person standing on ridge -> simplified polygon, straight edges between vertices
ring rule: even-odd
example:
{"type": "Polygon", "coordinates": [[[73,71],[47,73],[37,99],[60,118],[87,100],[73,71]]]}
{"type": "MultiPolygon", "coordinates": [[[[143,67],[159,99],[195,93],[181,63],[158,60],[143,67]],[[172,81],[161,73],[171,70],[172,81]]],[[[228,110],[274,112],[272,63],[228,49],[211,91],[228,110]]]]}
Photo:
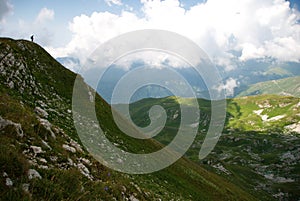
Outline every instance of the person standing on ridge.
{"type": "Polygon", "coordinates": [[[34,39],[34,35],[31,35],[31,38],[30,36],[32,43],[34,39]]]}

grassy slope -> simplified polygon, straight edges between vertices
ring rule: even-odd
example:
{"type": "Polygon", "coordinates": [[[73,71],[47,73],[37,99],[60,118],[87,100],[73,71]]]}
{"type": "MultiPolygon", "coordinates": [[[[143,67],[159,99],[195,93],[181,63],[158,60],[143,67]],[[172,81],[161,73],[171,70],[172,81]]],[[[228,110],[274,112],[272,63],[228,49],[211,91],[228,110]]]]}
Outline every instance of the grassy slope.
{"type": "MultiPolygon", "coordinates": [[[[198,154],[206,132],[210,114],[210,105],[209,101],[198,99],[201,115],[199,133],[194,143],[188,151],[186,155],[191,159],[204,165],[208,170],[216,172],[255,196],[262,200],[273,200],[272,195],[279,194],[282,190],[285,194],[283,200],[289,199],[292,200],[299,196],[299,163],[296,158],[300,155],[296,153],[300,148],[300,140],[299,135],[289,134],[285,127],[286,126],[300,121],[300,115],[299,98],[273,95],[261,95],[259,96],[246,97],[231,99],[227,99],[227,117],[223,135],[212,153],[203,161],[199,161],[198,154]],[[274,174],[276,178],[290,178],[294,180],[293,182],[284,182],[280,183],[266,178],[265,176],[274,174]],[[283,154],[290,153],[295,155],[294,160],[283,159],[283,154]],[[268,120],[263,121],[261,115],[268,115],[268,120]],[[281,115],[286,115],[278,120],[270,120],[281,115]],[[260,116],[253,111],[262,110],[260,116]],[[224,167],[226,172],[221,170],[220,166],[224,167]]],[[[168,144],[173,138],[181,118],[172,118],[179,110],[178,102],[187,105],[189,101],[185,99],[177,99],[173,97],[159,99],[147,99],[139,101],[131,105],[131,115],[136,124],[144,127],[150,123],[147,111],[154,105],[160,105],[164,107],[168,115],[168,118],[165,129],[155,138],[163,144],[168,144]]]]}
{"type": "Polygon", "coordinates": [[[299,101],[299,98],[285,96],[269,95],[262,95],[256,96],[245,97],[228,100],[228,106],[227,110],[231,117],[229,122],[227,126],[228,129],[235,129],[243,131],[277,131],[282,132],[284,129],[284,127],[297,122],[300,120],[298,113],[299,113],[299,108],[297,105],[299,101]],[[279,116],[284,115],[283,117],[277,120],[271,120],[279,116]],[[263,115],[267,115],[267,119],[265,121],[262,117],[263,115]],[[262,110],[260,114],[254,113],[260,110],[262,110]]]}
{"type": "Polygon", "coordinates": [[[238,93],[238,97],[249,96],[249,95],[270,94],[274,94],[291,96],[300,97],[300,76],[295,76],[297,77],[292,77],[276,80],[264,82],[261,82],[250,86],[250,87],[239,94],[238,93]]]}
{"type": "MultiPolygon", "coordinates": [[[[115,199],[120,200],[133,195],[140,200],[154,200],[160,198],[164,200],[169,200],[173,198],[181,200],[255,200],[253,197],[216,175],[207,171],[194,163],[184,158],[164,170],[155,173],[144,175],[128,175],[112,171],[98,163],[86,152],[71,153],[63,149],[62,145],[70,142],[72,138],[78,141],[71,115],[68,111],[71,107],[72,86],[76,75],[63,67],[52,58],[42,48],[35,44],[27,41],[16,41],[9,39],[0,39],[1,56],[0,61],[1,66],[0,105],[0,116],[4,119],[12,121],[20,124],[24,133],[24,137],[19,137],[14,126],[7,126],[0,129],[0,148],[0,174],[6,173],[13,182],[13,188],[5,184],[6,178],[1,178],[1,199],[8,200],[51,200],[55,199],[62,200],[110,200],[115,199]],[[37,106],[41,107],[50,114],[47,118],[51,124],[51,130],[56,134],[56,139],[50,137],[49,131],[43,127],[33,109],[37,106]],[[91,161],[92,165],[85,164],[94,179],[90,180],[81,174],[78,167],[70,164],[70,160],[77,163],[81,158],[85,158],[91,161]],[[26,175],[29,168],[34,168],[41,174],[42,179],[29,179],[26,175]],[[36,155],[32,153],[31,145],[40,146],[45,152],[36,155]],[[24,190],[24,184],[29,184],[29,190],[24,190]],[[43,142],[47,142],[51,149],[47,149],[43,142]],[[52,156],[58,157],[55,161],[50,160],[52,156]],[[41,159],[45,159],[48,163],[44,164],[41,159]]],[[[108,132],[108,139],[121,144],[121,148],[134,152],[151,151],[162,148],[160,144],[149,139],[147,143],[129,138],[118,130],[113,122],[109,106],[101,97],[97,96],[96,107],[98,117],[108,132]]]]}

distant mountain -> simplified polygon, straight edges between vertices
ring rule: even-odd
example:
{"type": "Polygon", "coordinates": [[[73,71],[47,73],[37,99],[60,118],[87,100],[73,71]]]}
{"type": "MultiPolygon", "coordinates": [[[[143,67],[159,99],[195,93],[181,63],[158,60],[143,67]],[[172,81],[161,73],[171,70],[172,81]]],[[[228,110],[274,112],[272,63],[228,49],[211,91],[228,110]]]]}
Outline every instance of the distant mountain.
{"type": "Polygon", "coordinates": [[[64,66],[76,73],[78,73],[80,71],[81,65],[80,60],[78,58],[72,57],[59,57],[55,59],[57,60],[57,61],[64,66]]]}
{"type": "MultiPolygon", "coordinates": [[[[121,67],[115,66],[110,67],[105,73],[102,77],[98,86],[97,91],[108,103],[111,103],[112,94],[116,85],[120,79],[124,76],[129,72],[144,64],[135,64],[129,69],[125,69],[121,67]]],[[[206,86],[203,80],[193,68],[174,68],[175,71],[183,77],[186,81],[193,89],[198,97],[205,98],[209,99],[206,86]]],[[[133,94],[131,98],[131,102],[135,102],[142,99],[147,98],[158,98],[170,96],[175,95],[167,89],[157,85],[148,85],[140,88],[133,94]]],[[[168,80],[168,71],[161,69],[157,69],[157,73],[165,75],[166,79],[167,86],[171,86],[176,88],[183,93],[185,89],[181,86],[183,84],[177,80],[168,80]]],[[[93,75],[87,75],[90,76],[95,76],[93,75]]]]}
{"type": "MultiPolygon", "coordinates": [[[[16,40],[1,38],[0,43],[0,161],[0,187],[1,200],[128,200],[132,201],[147,200],[258,200],[252,196],[219,176],[206,170],[200,165],[196,164],[185,158],[179,159],[176,163],[165,169],[154,173],[142,175],[130,175],[114,171],[99,163],[93,158],[82,144],[75,130],[72,113],[72,98],[74,81],[77,75],[64,67],[50,56],[45,50],[36,44],[25,40],[16,40]]],[[[140,140],[132,138],[122,133],[114,123],[110,106],[97,94],[95,100],[95,105],[97,117],[109,140],[121,149],[134,153],[149,153],[161,149],[163,145],[154,140],[140,140]]],[[[84,101],[90,101],[89,92],[93,90],[81,80],[80,84],[86,90],[78,99],[84,101]]],[[[110,152],[111,160],[123,163],[125,159],[110,152]]],[[[108,146],[108,141],[101,141],[98,146],[104,147],[108,146]]],[[[94,122],[85,120],[81,123],[89,125],[94,122]]],[[[97,139],[97,136],[90,136],[89,140],[97,139]]]]}
{"type": "MultiPolygon", "coordinates": [[[[300,63],[285,63],[274,65],[269,62],[252,60],[241,64],[233,70],[225,72],[223,67],[218,67],[221,76],[224,84],[228,87],[226,84],[228,80],[234,80],[237,86],[232,86],[233,94],[227,94],[227,98],[239,96],[252,85],[266,81],[277,80],[290,77],[300,76],[300,63]]],[[[101,83],[97,89],[99,93],[106,101],[110,103],[113,90],[119,80],[127,73],[139,65],[135,64],[129,69],[125,69],[117,66],[112,66],[105,74],[101,83]]],[[[178,68],[172,68],[185,79],[193,89],[198,98],[210,99],[207,87],[200,75],[191,67],[178,68]]],[[[175,95],[163,88],[158,86],[150,85],[151,86],[144,87],[138,90],[133,96],[131,102],[134,102],[146,98],[160,98],[175,95]]],[[[180,91],[180,83],[176,80],[168,82],[171,85],[177,86],[180,91]]],[[[166,73],[166,81],[168,77],[166,73]]],[[[161,68],[161,73],[164,73],[161,68]]]]}
{"type": "MultiPolygon", "coordinates": [[[[235,69],[225,71],[224,66],[217,66],[217,67],[225,85],[228,80],[234,80],[237,86],[232,86],[233,93],[227,94],[228,98],[244,95],[244,91],[248,90],[250,86],[263,82],[282,79],[290,77],[300,76],[300,63],[292,62],[285,62],[279,63],[273,60],[257,60],[253,59],[245,62],[237,62],[235,69]]],[[[126,69],[123,67],[114,65],[110,66],[101,80],[97,88],[97,92],[109,103],[111,103],[111,99],[114,88],[119,80],[127,73],[136,68],[145,64],[140,61],[132,62],[130,69],[126,69]]],[[[207,87],[203,80],[192,67],[177,67],[173,69],[185,79],[193,89],[198,98],[210,99],[207,87]]],[[[131,103],[145,98],[160,98],[174,95],[169,91],[161,87],[153,85],[149,85],[138,90],[131,98],[131,103]]],[[[79,72],[82,64],[80,63],[79,59],[72,57],[61,57],[55,59],[74,72],[79,72]]],[[[170,85],[177,85],[180,90],[180,83],[176,80],[169,82],[170,85]]],[[[100,76],[92,72],[86,75],[90,77],[100,76]]]]}
{"type": "Polygon", "coordinates": [[[264,94],[276,94],[285,96],[289,96],[300,97],[300,76],[295,76],[297,77],[292,77],[281,79],[263,82],[258,83],[251,85],[244,91],[239,94],[238,93],[238,97],[255,95],[264,94]]]}
{"type": "Polygon", "coordinates": [[[221,73],[225,83],[230,78],[235,80],[238,86],[234,90],[233,96],[228,97],[234,97],[238,95],[242,92],[246,90],[251,85],[258,83],[272,80],[276,80],[296,76],[300,76],[300,70],[299,72],[300,63],[290,62],[285,62],[279,63],[275,61],[271,60],[249,60],[242,63],[237,63],[238,66],[234,69],[229,71],[225,71],[223,67],[218,67],[221,73]]]}

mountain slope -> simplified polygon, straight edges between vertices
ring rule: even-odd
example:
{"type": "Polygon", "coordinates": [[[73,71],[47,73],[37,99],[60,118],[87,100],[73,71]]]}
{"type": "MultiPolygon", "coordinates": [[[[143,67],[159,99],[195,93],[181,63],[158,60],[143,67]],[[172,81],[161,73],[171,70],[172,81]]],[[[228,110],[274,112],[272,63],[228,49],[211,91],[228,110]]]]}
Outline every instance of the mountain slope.
{"type": "Polygon", "coordinates": [[[292,132],[300,132],[300,130],[296,128],[299,127],[300,116],[299,115],[300,111],[300,107],[299,98],[286,96],[270,95],[260,95],[258,96],[254,96],[237,98],[229,100],[229,104],[227,110],[230,117],[227,126],[228,130],[255,131],[266,132],[272,131],[273,132],[287,133],[292,132]]]}
{"type": "MultiPolygon", "coordinates": [[[[0,194],[2,200],[135,200],[231,200],[257,200],[239,188],[216,175],[207,171],[194,163],[184,158],[164,170],[150,174],[142,175],[129,175],[113,171],[94,160],[81,144],[73,124],[71,104],[73,85],[76,75],[62,66],[39,46],[31,42],[20,40],[16,41],[11,39],[1,38],[0,43],[0,139],[0,162],[1,186],[0,194]]],[[[162,148],[162,145],[153,140],[142,141],[130,138],[122,133],[117,127],[113,121],[110,107],[98,94],[95,99],[97,116],[101,121],[101,125],[107,132],[107,136],[113,143],[117,143],[122,149],[138,153],[150,152],[162,148]]]]}
{"type": "Polygon", "coordinates": [[[236,96],[240,97],[253,95],[266,94],[274,94],[287,96],[291,96],[300,97],[300,76],[294,76],[296,77],[291,77],[282,79],[269,81],[257,83],[252,85],[247,89],[243,91],[236,96]]]}
{"type": "MultiPolygon", "coordinates": [[[[261,95],[229,99],[227,101],[227,115],[225,127],[218,143],[208,157],[200,161],[198,157],[199,152],[206,134],[210,119],[210,101],[201,99],[198,99],[201,117],[199,121],[200,125],[199,131],[194,142],[186,154],[186,156],[198,163],[203,165],[208,170],[216,173],[239,186],[246,191],[261,200],[298,200],[300,196],[300,159],[300,98],[274,95],[261,95]]],[[[155,138],[162,143],[167,144],[172,140],[180,122],[180,112],[179,103],[184,104],[190,104],[188,99],[172,97],[158,99],[145,99],[130,105],[132,119],[140,126],[145,126],[150,123],[148,112],[151,107],[155,105],[162,105],[166,111],[168,117],[165,129],[155,138]]]]}

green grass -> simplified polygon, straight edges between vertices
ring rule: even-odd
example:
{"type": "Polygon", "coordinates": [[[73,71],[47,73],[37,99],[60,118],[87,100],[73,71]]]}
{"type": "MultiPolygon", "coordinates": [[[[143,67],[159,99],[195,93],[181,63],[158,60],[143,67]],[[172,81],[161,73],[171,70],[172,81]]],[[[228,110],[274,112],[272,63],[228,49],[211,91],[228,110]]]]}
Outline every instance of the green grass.
{"type": "Polygon", "coordinates": [[[229,128],[235,129],[243,131],[252,131],[250,130],[259,131],[278,131],[283,130],[285,126],[297,121],[300,120],[299,116],[297,115],[300,111],[299,107],[296,106],[300,100],[299,98],[291,97],[285,97],[273,95],[261,95],[259,96],[245,97],[233,99],[228,101],[228,106],[227,111],[231,118],[226,126],[229,128]],[[268,119],[281,115],[286,115],[281,119],[273,121],[263,121],[261,117],[253,112],[256,110],[260,110],[263,109],[261,115],[268,115],[268,119]]]}
{"type": "Polygon", "coordinates": [[[239,94],[238,93],[238,97],[249,96],[253,95],[266,94],[273,94],[289,96],[300,97],[300,90],[299,92],[300,84],[300,76],[296,76],[294,77],[290,77],[282,79],[257,83],[250,86],[245,90],[239,94]]]}
{"type": "MultiPolygon", "coordinates": [[[[254,196],[262,200],[273,200],[272,194],[278,193],[279,188],[277,184],[264,178],[265,171],[258,173],[256,168],[256,164],[268,167],[266,171],[273,171],[282,177],[294,178],[295,182],[283,191],[289,194],[291,200],[299,196],[296,192],[299,187],[299,175],[293,173],[300,170],[299,163],[292,165],[286,164],[279,158],[289,150],[296,150],[300,148],[299,134],[286,134],[285,126],[299,121],[300,108],[296,106],[300,102],[300,98],[271,95],[258,95],[260,96],[245,97],[230,99],[227,100],[227,118],[223,134],[215,148],[209,156],[200,162],[198,156],[201,145],[206,134],[207,125],[199,128],[199,132],[194,142],[185,155],[192,160],[200,164],[210,171],[215,172],[254,196]],[[263,109],[261,115],[266,115],[270,118],[280,115],[285,114],[285,117],[276,121],[263,122],[261,117],[252,111],[263,109]],[[231,174],[227,175],[212,167],[212,164],[218,164],[222,164],[231,174]],[[297,137],[291,141],[288,139],[293,137],[297,137]],[[265,185],[265,187],[257,187],[260,185],[265,185]],[[227,159],[222,157],[228,155],[227,159]],[[252,155],[249,154],[249,149],[252,155]]],[[[156,139],[164,144],[168,144],[174,137],[174,130],[167,129],[171,127],[177,128],[180,122],[180,118],[175,121],[171,118],[179,107],[178,101],[184,104],[189,100],[176,99],[172,97],[157,99],[147,99],[139,101],[130,105],[132,118],[138,125],[142,118],[143,122],[149,122],[149,118],[147,112],[153,105],[159,105],[164,107],[168,116],[165,128],[156,139]]],[[[210,113],[210,101],[199,99],[198,101],[201,113],[200,122],[209,121],[210,113]]]]}
{"type": "MultiPolygon", "coordinates": [[[[71,153],[63,149],[62,145],[73,139],[80,142],[73,124],[72,115],[66,111],[71,108],[71,100],[74,80],[76,75],[59,64],[46,52],[36,44],[22,40],[18,41],[0,38],[0,48],[4,55],[0,60],[4,66],[7,74],[15,74],[23,63],[24,69],[17,75],[20,79],[13,80],[15,88],[9,89],[6,75],[0,73],[0,117],[21,124],[24,134],[22,138],[17,136],[14,127],[6,127],[0,131],[0,174],[6,172],[13,182],[13,187],[5,186],[5,179],[1,177],[0,197],[5,200],[124,200],[123,194],[128,198],[133,195],[140,200],[155,200],[159,198],[166,200],[256,200],[253,196],[215,174],[207,171],[202,167],[185,158],[179,160],[168,168],[151,174],[141,175],[129,175],[114,171],[102,165],[90,156],[86,151],[71,153]],[[49,113],[48,121],[52,124],[51,129],[55,131],[56,139],[51,138],[50,133],[40,123],[34,111],[35,106],[41,107],[49,113]],[[81,157],[91,160],[92,165],[86,165],[94,179],[90,180],[81,174],[78,168],[67,164],[70,158],[75,163],[81,157]],[[41,174],[42,178],[29,180],[26,174],[29,168],[34,168],[41,174]],[[40,146],[45,152],[34,157],[30,145],[40,146]],[[48,169],[42,169],[39,157],[47,160],[48,169]],[[25,192],[22,188],[22,184],[29,184],[29,191],[25,192]],[[52,150],[49,150],[41,141],[47,141],[52,150]],[[15,58],[6,59],[10,52],[15,58]],[[50,161],[53,156],[57,156],[57,161],[50,161]],[[28,162],[36,159],[37,165],[28,162]]],[[[120,148],[135,153],[146,153],[161,149],[163,145],[155,140],[141,140],[130,138],[119,130],[113,120],[110,106],[97,94],[95,107],[100,124],[110,141],[120,144],[120,148]]],[[[166,100],[165,105],[172,107],[174,102],[172,98],[166,100]]],[[[209,111],[209,103],[204,101],[205,110],[209,111]]],[[[170,127],[171,131],[176,124],[172,122],[170,127]]],[[[170,114],[176,112],[171,110],[170,114]]]]}

